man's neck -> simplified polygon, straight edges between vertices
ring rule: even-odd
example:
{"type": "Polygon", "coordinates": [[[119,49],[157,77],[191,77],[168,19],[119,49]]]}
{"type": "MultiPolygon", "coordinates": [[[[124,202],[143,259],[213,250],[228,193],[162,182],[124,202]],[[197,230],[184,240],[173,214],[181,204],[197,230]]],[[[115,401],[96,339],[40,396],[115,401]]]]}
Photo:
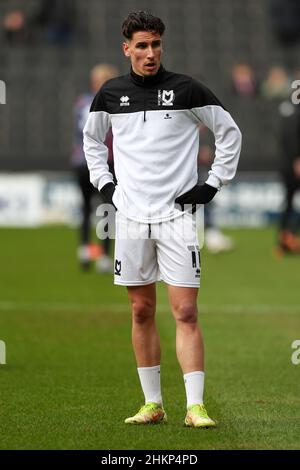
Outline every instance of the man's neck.
{"type": "Polygon", "coordinates": [[[143,85],[152,84],[158,81],[161,77],[164,71],[164,69],[162,65],[161,64],[156,74],[152,75],[141,75],[135,72],[132,66],[131,69],[130,73],[131,77],[136,84],[143,85]]]}

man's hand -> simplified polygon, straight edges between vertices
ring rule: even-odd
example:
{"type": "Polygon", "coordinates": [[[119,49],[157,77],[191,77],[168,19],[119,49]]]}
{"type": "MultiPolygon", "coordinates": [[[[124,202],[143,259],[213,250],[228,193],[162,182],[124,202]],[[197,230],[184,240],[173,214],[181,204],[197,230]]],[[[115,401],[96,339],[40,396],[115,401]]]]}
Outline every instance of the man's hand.
{"type": "Polygon", "coordinates": [[[115,186],[114,183],[107,183],[100,191],[106,203],[113,205],[115,207],[112,200],[113,195],[115,190],[115,186]]]}
{"type": "Polygon", "coordinates": [[[183,211],[185,204],[205,204],[211,201],[215,195],[218,191],[217,189],[205,183],[202,185],[197,185],[187,192],[175,199],[175,203],[180,204],[183,211]]]}

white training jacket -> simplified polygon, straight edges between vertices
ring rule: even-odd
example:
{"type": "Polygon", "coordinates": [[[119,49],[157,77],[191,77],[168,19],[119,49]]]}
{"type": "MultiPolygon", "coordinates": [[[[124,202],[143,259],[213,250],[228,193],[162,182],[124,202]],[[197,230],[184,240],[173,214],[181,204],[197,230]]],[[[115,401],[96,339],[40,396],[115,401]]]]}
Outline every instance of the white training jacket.
{"type": "Polygon", "coordinates": [[[108,129],[112,127],[115,171],[117,183],[113,201],[119,211],[132,220],[148,223],[153,223],[172,219],[183,213],[175,207],[174,199],[198,184],[197,163],[199,147],[199,123],[201,122],[211,130],[215,137],[215,156],[206,183],[218,189],[232,180],[236,173],[241,147],[241,132],[231,116],[210,90],[190,77],[167,71],[161,66],[156,76],[142,77],[132,71],[127,75],[112,79],[106,82],[94,98],[84,130],[84,150],[90,174],[91,183],[100,191],[106,184],[113,181],[107,162],[108,150],[104,143],[108,129]]]}

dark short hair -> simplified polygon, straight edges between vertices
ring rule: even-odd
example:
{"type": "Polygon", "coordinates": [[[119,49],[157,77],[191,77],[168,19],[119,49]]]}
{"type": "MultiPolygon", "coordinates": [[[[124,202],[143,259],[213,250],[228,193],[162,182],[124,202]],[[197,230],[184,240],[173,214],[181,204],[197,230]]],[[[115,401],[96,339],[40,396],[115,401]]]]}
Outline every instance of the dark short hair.
{"type": "Polygon", "coordinates": [[[165,30],[165,26],[161,19],[152,15],[151,13],[144,11],[137,11],[135,12],[131,12],[124,21],[122,25],[122,32],[126,39],[131,39],[134,33],[138,31],[146,31],[153,32],[157,33],[162,36],[165,30]]]}

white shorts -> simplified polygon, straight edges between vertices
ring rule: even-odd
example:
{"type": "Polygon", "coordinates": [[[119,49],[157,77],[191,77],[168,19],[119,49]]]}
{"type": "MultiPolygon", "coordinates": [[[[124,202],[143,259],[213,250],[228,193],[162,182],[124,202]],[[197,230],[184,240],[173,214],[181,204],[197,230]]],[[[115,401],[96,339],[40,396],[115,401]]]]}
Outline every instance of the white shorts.
{"type": "Polygon", "coordinates": [[[132,286],[147,285],[162,280],[171,285],[185,287],[193,287],[198,288],[200,284],[201,263],[199,243],[197,233],[195,215],[185,213],[181,216],[165,222],[147,224],[133,221],[128,219],[117,211],[116,216],[115,247],[114,282],[118,285],[132,286]]]}

